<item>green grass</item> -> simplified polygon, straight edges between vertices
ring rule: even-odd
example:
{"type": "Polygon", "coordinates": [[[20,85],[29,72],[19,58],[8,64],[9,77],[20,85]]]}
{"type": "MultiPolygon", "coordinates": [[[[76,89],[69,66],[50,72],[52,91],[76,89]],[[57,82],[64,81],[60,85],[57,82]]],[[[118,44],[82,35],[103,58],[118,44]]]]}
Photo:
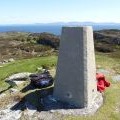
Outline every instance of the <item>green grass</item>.
{"type": "Polygon", "coordinates": [[[97,51],[96,56],[96,64],[101,66],[103,68],[109,70],[114,70],[115,72],[120,74],[120,58],[117,56],[120,56],[120,54],[113,57],[110,57],[112,56],[110,55],[115,53],[108,54],[98,53],[97,51]]]}
{"type": "MultiPolygon", "coordinates": [[[[89,116],[77,116],[79,117],[73,116],[65,116],[64,119],[67,120],[120,120],[120,113],[116,111],[116,109],[119,105],[120,107],[120,82],[116,82],[112,81],[112,79],[111,75],[107,75],[109,76],[105,76],[110,80],[111,84],[112,85],[108,88],[106,90],[104,94],[104,103],[101,108],[97,111],[95,115],[89,116]]],[[[25,72],[35,72],[37,67],[41,67],[39,66],[44,65],[52,66],[56,65],[57,59],[57,57],[56,56],[52,56],[50,57],[43,57],[37,58],[27,59],[16,61],[12,63],[4,65],[4,67],[2,68],[0,68],[0,86],[2,87],[6,87],[7,85],[6,83],[5,85],[4,79],[8,76],[14,74],[12,73],[25,72]]],[[[106,54],[98,53],[97,51],[96,56],[96,64],[101,66],[101,68],[111,71],[115,71],[112,74],[112,75],[120,73],[120,61],[118,56],[112,58],[111,55],[112,54],[106,54]]]]}
{"type": "Polygon", "coordinates": [[[116,110],[117,104],[118,102],[120,105],[120,83],[116,83],[118,84],[112,84],[110,88],[107,88],[104,94],[104,103],[100,109],[94,114],[96,115],[80,117],[70,116],[65,117],[65,120],[120,120],[120,115],[119,111],[117,114],[116,110]]]}
{"type": "MultiPolygon", "coordinates": [[[[120,120],[120,112],[117,112],[116,109],[118,107],[119,107],[119,111],[120,111],[120,82],[115,82],[112,80],[112,76],[111,75],[107,75],[106,78],[111,82],[111,86],[108,88],[106,90],[104,94],[104,103],[101,108],[97,111],[95,115],[89,116],[80,116],[82,117],[78,116],[79,117],[73,116],[67,116],[66,115],[65,120],[120,120]]],[[[97,51],[96,56],[96,64],[101,66],[101,68],[111,71],[111,72],[113,71],[115,72],[111,73],[112,75],[116,74],[120,74],[120,61],[118,57],[118,56],[112,58],[111,55],[112,54],[108,54],[98,53],[97,51]]]]}
{"type": "Polygon", "coordinates": [[[35,72],[38,66],[39,67],[42,65],[51,66],[55,66],[56,64],[57,57],[53,56],[49,57],[43,57],[28,59],[20,60],[13,62],[9,64],[4,65],[1,69],[0,67],[0,86],[3,87],[3,88],[7,86],[8,85],[4,82],[5,78],[15,73],[24,72],[35,72]]]}

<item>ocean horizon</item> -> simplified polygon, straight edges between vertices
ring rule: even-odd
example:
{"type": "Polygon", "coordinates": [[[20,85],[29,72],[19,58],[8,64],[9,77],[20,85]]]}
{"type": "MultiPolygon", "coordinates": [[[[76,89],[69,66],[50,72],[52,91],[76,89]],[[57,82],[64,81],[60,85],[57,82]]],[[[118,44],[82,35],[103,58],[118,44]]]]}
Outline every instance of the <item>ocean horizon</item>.
{"type": "MultiPolygon", "coordinates": [[[[48,25],[0,25],[0,32],[12,32],[10,31],[15,32],[26,32],[37,33],[46,32],[51,33],[56,35],[60,35],[61,33],[62,26],[60,25],[52,25],[54,26],[50,25],[46,26],[48,25]]],[[[93,27],[92,25],[94,32],[96,30],[111,29],[120,29],[120,26],[116,25],[94,25],[93,27]]]]}

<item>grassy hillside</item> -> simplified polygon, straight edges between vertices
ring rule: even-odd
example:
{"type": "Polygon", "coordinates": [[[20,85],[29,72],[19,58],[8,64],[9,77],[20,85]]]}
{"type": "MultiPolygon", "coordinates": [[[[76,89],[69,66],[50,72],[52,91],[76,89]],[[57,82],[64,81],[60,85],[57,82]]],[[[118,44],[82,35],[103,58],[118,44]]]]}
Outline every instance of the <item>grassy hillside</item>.
{"type": "Polygon", "coordinates": [[[46,33],[33,33],[17,32],[6,32],[4,33],[0,33],[0,61],[2,61],[6,59],[12,58],[16,59],[29,58],[33,57],[44,56],[54,54],[54,52],[57,47],[59,43],[59,38],[56,36],[52,34],[46,33]]]}
{"type": "Polygon", "coordinates": [[[112,79],[112,75],[113,76],[116,74],[120,74],[120,59],[116,57],[112,58],[111,55],[107,54],[105,54],[97,53],[96,56],[96,62],[98,66],[99,64],[100,68],[110,71],[110,74],[106,75],[106,77],[111,83],[111,84],[110,88],[107,88],[103,96],[104,96],[104,102],[103,106],[99,109],[95,115],[91,116],[77,117],[71,116],[67,116],[66,115],[65,120],[119,120],[120,118],[120,81],[116,82],[112,79]]]}
{"type": "MultiPolygon", "coordinates": [[[[53,34],[47,33],[34,33],[16,32],[7,32],[5,33],[0,33],[0,61],[11,58],[17,59],[28,58],[34,57],[51,55],[56,54],[59,47],[60,37],[53,34]]],[[[104,53],[113,53],[112,56],[113,57],[119,54],[120,54],[120,30],[101,30],[99,31],[94,31],[95,49],[96,51],[104,53]]]]}
{"type": "MultiPolygon", "coordinates": [[[[56,41],[56,37],[54,36],[53,35],[54,40],[53,42],[49,42],[47,41],[50,37],[49,33],[47,37],[43,37],[45,35],[43,34],[42,33],[42,37],[39,35],[41,34],[19,33],[18,34],[14,33],[1,33],[0,36],[0,58],[3,59],[13,57],[18,57],[19,60],[3,65],[3,67],[0,67],[0,91],[1,91],[8,87],[8,84],[4,82],[5,78],[15,73],[24,72],[36,72],[37,67],[39,67],[43,65],[48,66],[56,67],[57,60],[57,56],[55,55],[50,56],[52,55],[56,48],[53,48],[51,45],[56,41]],[[42,43],[39,41],[38,44],[36,40],[38,40],[42,40],[42,43]],[[49,45],[44,44],[45,42],[46,40],[49,45]],[[39,57],[39,55],[41,56],[43,55],[48,57],[39,57]],[[26,59],[21,59],[23,58],[28,58],[26,59]],[[16,36],[17,37],[13,36],[16,34],[16,36]],[[42,38],[40,39],[39,39],[40,36],[42,38]],[[8,36],[5,35],[8,34],[8,36]],[[27,39],[22,39],[25,38],[27,39]]],[[[120,118],[120,81],[114,81],[112,76],[114,76],[118,74],[120,74],[120,45],[118,44],[114,44],[111,42],[106,42],[106,40],[115,40],[113,39],[117,37],[119,38],[119,32],[117,31],[98,31],[97,34],[100,34],[100,38],[96,40],[95,39],[96,57],[96,65],[98,69],[98,67],[101,69],[109,71],[109,74],[106,74],[106,79],[110,80],[111,84],[110,88],[107,88],[103,96],[104,96],[104,102],[103,106],[99,109],[95,115],[91,116],[78,117],[74,116],[66,116],[62,119],[69,120],[119,120],[120,118]],[[111,39],[108,38],[112,35],[111,39]],[[110,36],[110,32],[112,32],[112,33],[110,36]]]]}
{"type": "MultiPolygon", "coordinates": [[[[69,116],[65,116],[64,119],[67,120],[103,120],[119,120],[120,118],[120,82],[116,82],[112,80],[112,76],[116,74],[120,73],[120,61],[118,57],[116,57],[112,58],[110,54],[102,54],[97,52],[96,55],[96,62],[97,66],[98,66],[103,69],[110,71],[110,74],[106,75],[107,79],[109,79],[111,83],[111,84],[110,88],[107,88],[104,94],[104,103],[103,105],[95,115],[91,116],[81,117],[69,116]]],[[[37,67],[39,67],[42,65],[52,66],[56,66],[57,58],[57,56],[51,56],[49,57],[41,57],[29,59],[21,60],[16,61],[12,63],[4,65],[4,67],[2,68],[0,68],[0,85],[3,89],[8,86],[4,82],[4,78],[5,78],[10,75],[14,73],[23,72],[35,72],[37,67]]]]}
{"type": "Polygon", "coordinates": [[[4,79],[9,76],[15,73],[24,72],[34,72],[38,69],[36,68],[42,66],[40,65],[51,66],[55,66],[56,64],[57,57],[53,56],[49,56],[51,57],[41,57],[29,59],[20,60],[13,62],[9,64],[4,65],[1,69],[0,67],[0,86],[2,87],[6,87],[7,84],[5,84],[4,79]]]}

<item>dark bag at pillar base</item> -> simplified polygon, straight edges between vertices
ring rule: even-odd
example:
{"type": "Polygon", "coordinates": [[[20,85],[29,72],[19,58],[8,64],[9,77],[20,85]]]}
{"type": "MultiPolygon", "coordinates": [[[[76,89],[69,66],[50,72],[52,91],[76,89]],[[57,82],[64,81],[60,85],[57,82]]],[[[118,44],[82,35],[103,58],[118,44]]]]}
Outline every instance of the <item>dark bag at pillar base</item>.
{"type": "Polygon", "coordinates": [[[31,84],[36,87],[38,88],[42,88],[50,86],[53,84],[53,79],[49,72],[48,71],[44,71],[46,72],[35,74],[31,74],[30,76],[31,84]]]}

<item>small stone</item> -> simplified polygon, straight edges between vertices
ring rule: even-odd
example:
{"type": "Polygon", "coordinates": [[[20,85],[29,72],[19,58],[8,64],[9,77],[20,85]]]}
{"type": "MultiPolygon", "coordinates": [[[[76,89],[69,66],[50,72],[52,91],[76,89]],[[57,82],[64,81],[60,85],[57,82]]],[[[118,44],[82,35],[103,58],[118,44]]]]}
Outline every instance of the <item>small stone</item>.
{"type": "Polygon", "coordinates": [[[3,94],[0,94],[0,98],[4,97],[5,96],[7,95],[5,93],[1,93],[3,94]]]}
{"type": "Polygon", "coordinates": [[[55,111],[54,110],[50,110],[50,113],[54,113],[55,111]]]}
{"type": "Polygon", "coordinates": [[[117,75],[112,77],[113,81],[120,81],[120,75],[117,75]]]}
{"type": "Polygon", "coordinates": [[[22,72],[24,73],[20,73],[14,74],[5,79],[8,80],[20,80],[18,81],[24,80],[28,78],[30,77],[28,76],[32,73],[26,72],[22,72]]]}
{"type": "Polygon", "coordinates": [[[8,63],[8,60],[3,60],[4,63],[8,63]]]}
{"type": "Polygon", "coordinates": [[[102,67],[99,65],[97,65],[96,68],[99,69],[102,67]]]}
{"type": "Polygon", "coordinates": [[[43,68],[42,67],[38,67],[37,70],[42,70],[43,68]]]}
{"type": "Polygon", "coordinates": [[[110,71],[103,69],[98,69],[97,71],[98,73],[102,73],[106,75],[111,73],[110,72],[110,71]]]}
{"type": "Polygon", "coordinates": [[[9,84],[11,86],[13,87],[18,85],[14,82],[15,81],[9,80],[4,81],[9,84]]]}
{"type": "Polygon", "coordinates": [[[13,88],[12,87],[9,91],[10,93],[14,93],[18,92],[18,90],[13,88]]]}
{"type": "Polygon", "coordinates": [[[12,58],[11,58],[7,61],[9,62],[13,62],[16,61],[12,58]]]}
{"type": "Polygon", "coordinates": [[[43,68],[42,67],[38,67],[36,70],[39,72],[43,72],[43,68]]]}
{"type": "Polygon", "coordinates": [[[6,114],[2,111],[0,111],[0,115],[2,116],[6,114]]]}
{"type": "Polygon", "coordinates": [[[6,78],[5,82],[6,82],[12,86],[18,86],[18,85],[23,83],[27,80],[29,80],[29,76],[32,74],[28,72],[22,72],[24,73],[20,73],[14,74],[12,75],[7,78],[6,78]]]}
{"type": "Polygon", "coordinates": [[[21,110],[14,110],[16,111],[12,110],[11,111],[11,107],[12,107],[18,103],[16,102],[12,104],[9,104],[6,109],[2,110],[0,110],[0,120],[18,120],[21,116],[21,112],[22,114],[21,110]]]}

